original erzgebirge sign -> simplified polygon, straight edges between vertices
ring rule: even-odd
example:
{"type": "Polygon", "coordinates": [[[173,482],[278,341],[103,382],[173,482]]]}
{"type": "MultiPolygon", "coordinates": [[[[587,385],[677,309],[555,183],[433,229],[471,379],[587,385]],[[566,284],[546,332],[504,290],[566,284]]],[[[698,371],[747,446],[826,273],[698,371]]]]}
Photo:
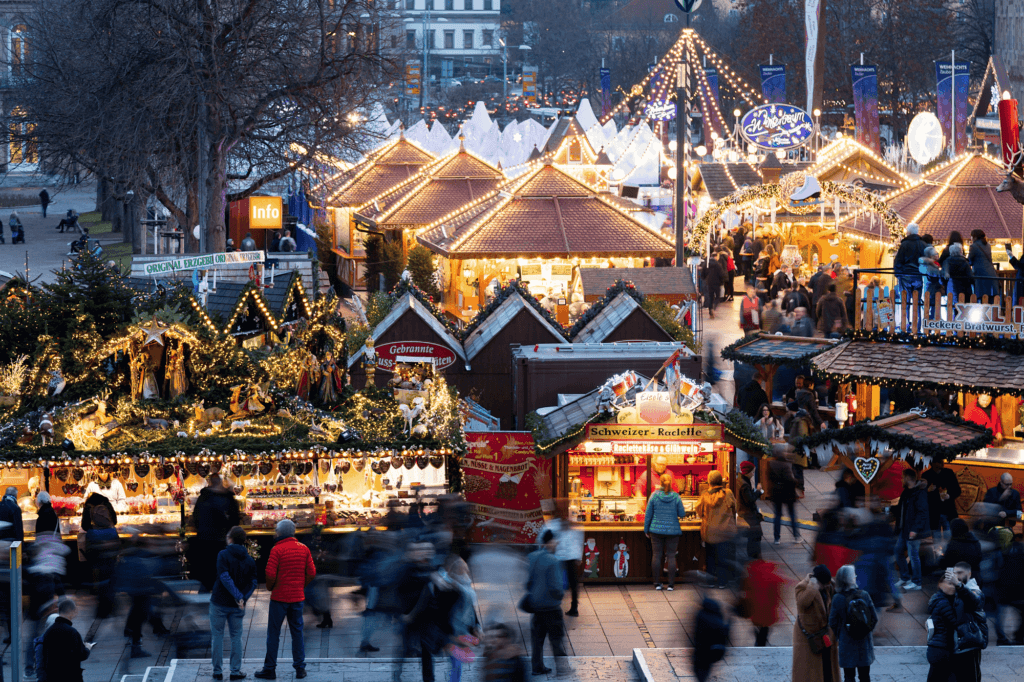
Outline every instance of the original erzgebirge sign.
{"type": "Polygon", "coordinates": [[[456,354],[450,349],[445,346],[429,342],[413,341],[396,341],[380,344],[374,349],[377,357],[377,368],[384,371],[393,372],[397,358],[402,357],[403,361],[426,362],[433,362],[436,370],[443,370],[455,364],[456,354]]]}
{"type": "Polygon", "coordinates": [[[763,149],[782,150],[801,146],[813,135],[814,124],[810,115],[802,109],[791,105],[774,103],[760,106],[748,111],[741,119],[740,124],[742,136],[750,143],[763,149]]]}

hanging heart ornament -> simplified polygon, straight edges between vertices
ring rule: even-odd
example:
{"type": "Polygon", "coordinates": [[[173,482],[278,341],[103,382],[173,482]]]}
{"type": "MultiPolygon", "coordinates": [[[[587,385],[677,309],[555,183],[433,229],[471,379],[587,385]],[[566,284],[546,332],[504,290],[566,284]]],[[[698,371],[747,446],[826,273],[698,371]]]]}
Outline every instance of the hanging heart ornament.
{"type": "Polygon", "coordinates": [[[870,483],[880,470],[881,463],[879,459],[875,457],[866,458],[864,457],[856,457],[854,460],[854,465],[857,471],[865,483],[870,483]]]}

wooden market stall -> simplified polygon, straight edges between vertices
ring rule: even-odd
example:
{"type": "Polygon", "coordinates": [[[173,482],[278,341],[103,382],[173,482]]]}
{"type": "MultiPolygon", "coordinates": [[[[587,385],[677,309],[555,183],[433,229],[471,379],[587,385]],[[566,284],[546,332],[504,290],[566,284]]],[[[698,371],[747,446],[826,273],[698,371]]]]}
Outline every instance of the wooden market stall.
{"type": "Polygon", "coordinates": [[[770,400],[773,393],[774,376],[781,366],[805,367],[810,359],[832,347],[838,342],[834,340],[810,337],[797,337],[762,333],[745,337],[722,349],[721,358],[753,366],[764,378],[764,389],[770,400]]]}

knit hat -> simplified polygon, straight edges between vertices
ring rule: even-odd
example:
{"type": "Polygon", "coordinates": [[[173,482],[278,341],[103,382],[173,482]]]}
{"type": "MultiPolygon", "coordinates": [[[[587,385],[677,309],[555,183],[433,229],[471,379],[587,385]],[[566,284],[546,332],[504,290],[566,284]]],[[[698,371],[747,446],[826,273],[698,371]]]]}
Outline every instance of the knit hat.
{"type": "Polygon", "coordinates": [[[812,575],[817,579],[820,584],[825,585],[829,584],[832,579],[831,573],[827,566],[819,564],[812,569],[812,575]]]}
{"type": "Polygon", "coordinates": [[[748,460],[745,460],[739,464],[739,469],[742,475],[748,475],[754,471],[755,467],[754,463],[748,460]]]}

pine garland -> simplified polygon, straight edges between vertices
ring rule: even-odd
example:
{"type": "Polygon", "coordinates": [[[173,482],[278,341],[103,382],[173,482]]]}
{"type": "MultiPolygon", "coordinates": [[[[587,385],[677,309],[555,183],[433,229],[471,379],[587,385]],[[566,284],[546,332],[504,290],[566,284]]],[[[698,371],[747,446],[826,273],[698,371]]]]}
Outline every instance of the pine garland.
{"type": "Polygon", "coordinates": [[[743,347],[756,341],[750,337],[742,337],[722,349],[720,355],[724,359],[751,365],[803,366],[812,358],[821,353],[834,347],[834,344],[826,344],[823,339],[817,339],[823,343],[814,345],[808,343],[808,351],[802,355],[795,357],[782,357],[752,353],[743,349],[743,347]]]}
{"type": "Polygon", "coordinates": [[[551,313],[545,310],[519,279],[513,279],[503,286],[498,286],[496,294],[480,312],[471,319],[467,326],[462,329],[460,336],[460,341],[465,341],[490,315],[496,311],[505,300],[514,293],[518,293],[553,327],[565,337],[567,333],[562,324],[557,321],[551,313]]]}
{"type": "Polygon", "coordinates": [[[617,298],[619,294],[625,293],[633,298],[636,302],[642,306],[644,302],[644,294],[638,290],[632,281],[619,279],[614,282],[612,286],[607,289],[604,297],[593,304],[576,322],[568,331],[568,338],[573,339],[608,305],[617,298]]]}

